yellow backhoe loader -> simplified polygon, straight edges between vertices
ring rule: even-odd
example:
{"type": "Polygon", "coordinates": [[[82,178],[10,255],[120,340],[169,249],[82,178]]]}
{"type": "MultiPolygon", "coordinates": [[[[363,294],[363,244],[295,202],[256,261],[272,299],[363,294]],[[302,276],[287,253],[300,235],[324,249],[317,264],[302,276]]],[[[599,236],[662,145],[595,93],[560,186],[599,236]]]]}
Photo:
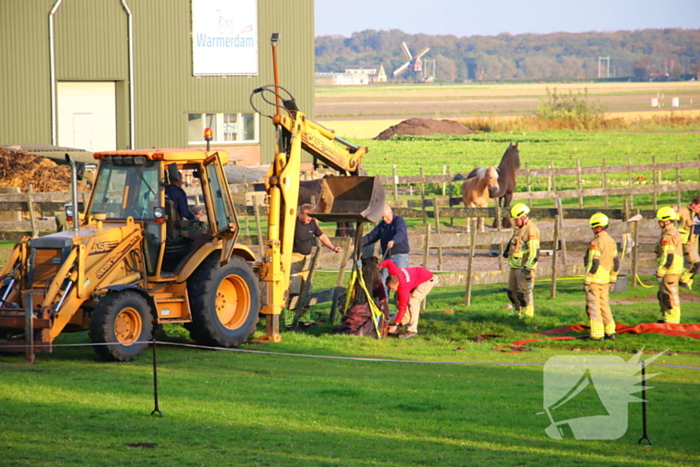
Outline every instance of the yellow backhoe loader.
{"type": "Polygon", "coordinates": [[[277,133],[277,152],[265,180],[268,208],[268,235],[262,260],[257,262],[251,249],[236,242],[239,225],[222,166],[228,162],[228,152],[197,149],[130,150],[95,153],[98,165],[90,197],[83,214],[78,212],[77,185],[79,167],[66,155],[73,169],[72,202],[65,211],[73,228],[42,237],[25,239],[16,245],[11,256],[0,272],[0,351],[51,352],[53,342],[61,332],[88,330],[96,353],[106,360],[130,361],[144,351],[154,331],[165,323],[184,323],[194,341],[201,345],[236,347],[253,335],[260,312],[266,317],[266,332],[261,341],[279,342],[279,316],[287,301],[294,231],[297,210],[302,149],[308,151],[318,161],[339,171],[343,176],[324,178],[318,206],[311,214],[323,221],[358,222],[358,241],[363,221],[380,221],[385,195],[377,178],[359,176],[360,163],[367,148],[354,146],[305,116],[296,106],[292,97],[279,85],[274,34],[272,44],[275,84],[254,90],[253,95],[260,95],[276,109],[271,117],[277,133]],[[199,194],[206,219],[188,220],[173,196],[167,197],[168,185],[181,177],[180,171],[188,173],[201,190],[199,194]]]}
{"type": "Polygon", "coordinates": [[[61,332],[88,329],[95,351],[106,360],[128,361],[137,357],[147,345],[155,328],[165,323],[185,323],[193,339],[203,345],[238,346],[254,332],[260,306],[258,283],[253,267],[255,257],[250,249],[237,243],[238,223],[222,167],[229,155],[223,151],[163,149],[141,151],[135,150],[95,153],[99,163],[92,191],[84,213],[73,212],[72,206],[77,206],[76,164],[67,156],[74,169],[73,202],[65,210],[74,228],[43,237],[27,238],[15,246],[11,257],[0,273],[0,350],[20,350],[31,344],[36,352],[51,351],[51,344],[61,332]],[[172,200],[166,199],[166,187],[181,171],[190,172],[200,189],[206,221],[182,219],[172,200]]]}

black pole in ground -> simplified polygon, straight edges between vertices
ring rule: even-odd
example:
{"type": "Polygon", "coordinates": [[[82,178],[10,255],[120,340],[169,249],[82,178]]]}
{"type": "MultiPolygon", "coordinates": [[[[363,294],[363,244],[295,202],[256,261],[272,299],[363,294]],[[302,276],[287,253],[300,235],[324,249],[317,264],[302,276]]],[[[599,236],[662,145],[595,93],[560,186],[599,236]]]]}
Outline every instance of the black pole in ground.
{"type": "Polygon", "coordinates": [[[163,417],[163,414],[159,408],[158,394],[157,371],[157,360],[156,343],[156,339],[153,339],[153,345],[152,343],[153,353],[153,370],[154,392],[154,409],[151,413],[151,417],[152,416],[157,413],[161,417],[163,417]]]}
{"type": "Polygon", "coordinates": [[[643,359],[641,363],[642,367],[641,371],[642,379],[642,414],[643,432],[643,436],[639,439],[638,444],[641,444],[643,440],[647,440],[648,445],[652,445],[652,440],[648,437],[647,428],[647,418],[646,407],[647,403],[646,396],[646,386],[645,369],[646,365],[643,359]]]}

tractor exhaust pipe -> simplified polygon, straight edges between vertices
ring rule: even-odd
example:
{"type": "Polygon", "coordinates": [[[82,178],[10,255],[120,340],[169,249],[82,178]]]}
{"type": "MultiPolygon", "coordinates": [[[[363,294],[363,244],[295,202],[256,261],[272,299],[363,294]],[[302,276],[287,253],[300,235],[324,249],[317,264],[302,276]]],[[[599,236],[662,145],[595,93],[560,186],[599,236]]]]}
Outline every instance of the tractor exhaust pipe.
{"type": "Polygon", "coordinates": [[[73,229],[76,233],[79,229],[79,215],[77,181],[78,183],[78,167],[74,159],[70,155],[66,153],[65,157],[71,168],[71,188],[73,215],[73,229]]]}

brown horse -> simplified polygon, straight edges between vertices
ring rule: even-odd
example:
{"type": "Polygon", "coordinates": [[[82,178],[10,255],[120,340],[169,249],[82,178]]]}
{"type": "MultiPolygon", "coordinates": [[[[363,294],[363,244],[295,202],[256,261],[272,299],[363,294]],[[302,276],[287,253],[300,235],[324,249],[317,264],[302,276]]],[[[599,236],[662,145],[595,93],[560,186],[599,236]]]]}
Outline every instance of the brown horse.
{"type": "MultiPolygon", "coordinates": [[[[496,166],[492,167],[478,169],[475,176],[466,180],[462,186],[462,200],[466,208],[480,207],[487,207],[489,198],[499,191],[499,174],[496,166]]],[[[477,219],[477,227],[480,231],[484,232],[484,222],[482,216],[477,219]]],[[[467,217],[467,231],[470,231],[471,218],[467,217]]]]}
{"type": "MultiPolygon", "coordinates": [[[[512,224],[507,209],[510,205],[516,186],[516,172],[520,167],[520,163],[518,143],[514,144],[510,143],[499,164],[498,168],[499,188],[497,192],[489,194],[491,198],[498,198],[499,205],[504,209],[504,215],[502,221],[503,228],[511,228],[512,224]]],[[[474,177],[479,168],[476,168],[467,175],[466,179],[474,177]]],[[[460,174],[455,176],[454,180],[465,180],[464,176],[460,174]]],[[[494,228],[497,221],[494,220],[494,228]]]]}

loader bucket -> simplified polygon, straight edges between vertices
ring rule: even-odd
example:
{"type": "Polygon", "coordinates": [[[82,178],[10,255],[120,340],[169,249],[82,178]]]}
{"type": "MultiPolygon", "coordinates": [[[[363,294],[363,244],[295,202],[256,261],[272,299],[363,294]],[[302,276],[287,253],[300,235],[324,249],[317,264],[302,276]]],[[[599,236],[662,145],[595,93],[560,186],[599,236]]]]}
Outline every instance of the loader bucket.
{"type": "Polygon", "coordinates": [[[378,223],[381,219],[385,202],[384,190],[378,177],[353,176],[345,177],[329,177],[323,178],[319,203],[309,214],[320,221],[339,222],[368,222],[378,223]]]}

